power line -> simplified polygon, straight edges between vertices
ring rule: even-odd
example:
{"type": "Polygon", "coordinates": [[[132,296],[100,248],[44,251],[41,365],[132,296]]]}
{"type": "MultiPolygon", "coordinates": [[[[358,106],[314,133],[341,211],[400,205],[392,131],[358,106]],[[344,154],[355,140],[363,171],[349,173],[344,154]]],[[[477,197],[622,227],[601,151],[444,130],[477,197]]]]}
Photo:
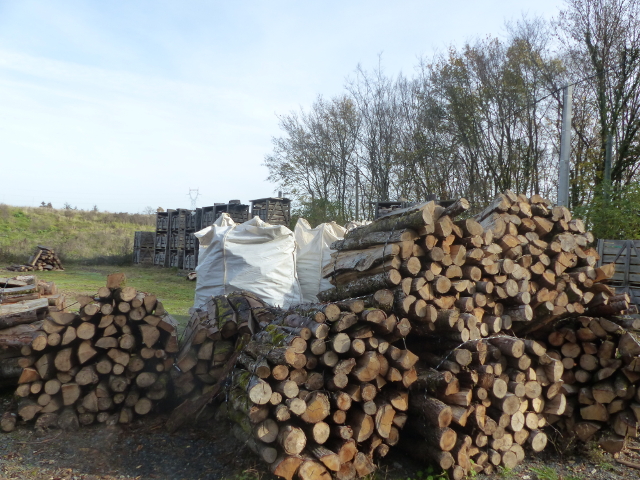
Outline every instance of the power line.
{"type": "Polygon", "coordinates": [[[193,189],[189,188],[189,191],[188,196],[190,197],[191,203],[191,209],[194,210],[197,208],[197,200],[200,195],[199,190],[199,188],[193,189]]]}

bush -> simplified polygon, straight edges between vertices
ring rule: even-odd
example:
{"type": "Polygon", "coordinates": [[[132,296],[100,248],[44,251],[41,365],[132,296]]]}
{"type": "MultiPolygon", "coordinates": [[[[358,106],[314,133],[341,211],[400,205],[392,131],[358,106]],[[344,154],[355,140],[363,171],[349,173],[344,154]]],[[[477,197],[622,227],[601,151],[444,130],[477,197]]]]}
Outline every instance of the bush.
{"type": "Polygon", "coordinates": [[[305,218],[313,228],[322,223],[334,221],[343,226],[347,221],[346,216],[342,211],[340,203],[322,199],[312,199],[308,200],[300,200],[299,205],[292,210],[290,229],[293,230],[298,218],[305,218]]]}
{"type": "Polygon", "coordinates": [[[589,204],[581,205],[574,208],[574,216],[583,219],[596,238],[618,240],[640,238],[640,182],[635,182],[627,186],[619,187],[604,186],[596,191],[593,198],[589,204]]]}

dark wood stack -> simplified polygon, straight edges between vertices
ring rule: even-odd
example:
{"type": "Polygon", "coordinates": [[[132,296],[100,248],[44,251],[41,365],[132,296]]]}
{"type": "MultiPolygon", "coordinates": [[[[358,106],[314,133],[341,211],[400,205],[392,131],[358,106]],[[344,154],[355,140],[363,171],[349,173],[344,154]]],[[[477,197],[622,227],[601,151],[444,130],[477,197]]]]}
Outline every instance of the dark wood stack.
{"type": "Polygon", "coordinates": [[[147,231],[136,231],[134,234],[133,261],[133,265],[146,265],[150,266],[154,264],[155,233],[147,231]]]}
{"type": "Polygon", "coordinates": [[[56,254],[53,249],[38,245],[34,255],[31,256],[27,264],[21,265],[14,265],[7,267],[7,270],[19,272],[38,271],[53,270],[60,271],[64,269],[59,258],[56,254]]]}
{"type": "Polygon", "coordinates": [[[175,210],[169,210],[156,213],[156,230],[154,240],[154,266],[164,267],[169,266],[169,236],[170,218],[175,214],[175,210]]]}
{"type": "Polygon", "coordinates": [[[257,216],[262,220],[273,225],[280,225],[289,226],[291,218],[290,211],[291,203],[290,199],[277,197],[279,198],[266,198],[251,200],[251,216],[253,217],[257,216]]]}
{"type": "Polygon", "coordinates": [[[616,272],[608,283],[615,288],[617,293],[627,293],[631,299],[632,307],[635,311],[630,311],[629,313],[637,314],[640,303],[640,254],[640,240],[610,240],[600,238],[597,243],[597,250],[601,258],[598,263],[598,267],[604,264],[615,263],[616,272]]]}
{"type": "Polygon", "coordinates": [[[79,313],[50,312],[38,330],[32,334],[24,357],[19,360],[19,366],[23,368],[16,391],[18,401],[18,415],[25,421],[35,420],[38,426],[57,425],[65,429],[93,423],[130,423],[134,416],[148,414],[157,403],[167,397],[170,390],[169,372],[178,349],[176,330],[177,324],[154,295],[137,292],[135,288],[124,286],[124,274],[113,274],[108,277],[107,286],[100,289],[95,297],[82,297],[78,299],[81,306],[79,313]]]}
{"type": "Polygon", "coordinates": [[[22,369],[19,365],[19,358],[30,353],[29,345],[34,334],[42,326],[42,321],[49,312],[61,312],[65,310],[66,304],[65,296],[58,293],[55,283],[40,281],[33,274],[11,278],[0,278],[0,388],[15,388],[21,373],[22,369]]]}
{"type": "Polygon", "coordinates": [[[626,436],[637,437],[640,418],[640,339],[640,321],[635,317],[621,316],[595,317],[581,316],[575,319],[559,322],[548,335],[538,332],[549,344],[548,355],[565,366],[560,392],[566,396],[566,406],[565,411],[548,417],[548,421],[565,433],[576,436],[585,443],[604,427],[610,426],[614,432],[601,443],[610,452],[620,452],[626,436]]]}
{"type": "Polygon", "coordinates": [[[236,292],[229,295],[224,295],[210,298],[203,307],[193,314],[183,333],[180,351],[176,361],[176,369],[172,371],[175,393],[178,398],[202,394],[203,386],[216,384],[223,374],[223,367],[234,352],[238,335],[253,332],[255,321],[251,312],[252,308],[266,307],[265,303],[249,292],[236,292]]]}
{"type": "Polygon", "coordinates": [[[257,306],[251,312],[260,331],[253,336],[238,358],[223,412],[236,423],[234,433],[267,462],[275,475],[289,479],[295,474],[305,480],[334,477],[343,480],[366,476],[375,470],[374,459],[386,456],[391,447],[398,443],[401,429],[407,420],[408,388],[416,379],[415,363],[418,358],[408,350],[389,344],[402,337],[397,335],[397,320],[391,312],[394,294],[388,290],[381,290],[368,298],[322,305],[303,305],[289,311],[257,306]]]}

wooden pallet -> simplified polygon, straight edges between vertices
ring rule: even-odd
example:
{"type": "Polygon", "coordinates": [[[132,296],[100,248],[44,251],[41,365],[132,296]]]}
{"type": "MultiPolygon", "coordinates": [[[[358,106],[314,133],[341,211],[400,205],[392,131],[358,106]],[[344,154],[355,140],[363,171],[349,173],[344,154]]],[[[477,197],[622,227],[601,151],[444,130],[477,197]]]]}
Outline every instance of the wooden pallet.
{"type": "Polygon", "coordinates": [[[156,231],[160,231],[165,232],[168,230],[169,226],[169,212],[157,212],[156,215],[156,231]]]}
{"type": "Polygon", "coordinates": [[[154,232],[142,231],[136,231],[134,234],[134,249],[139,248],[154,248],[155,234],[154,232]]]}
{"type": "Polygon", "coordinates": [[[617,293],[628,293],[633,303],[640,306],[640,240],[615,240],[599,239],[597,249],[600,258],[598,262],[598,266],[605,264],[616,263],[616,271],[609,283],[616,288],[617,293]]]}
{"type": "Polygon", "coordinates": [[[176,250],[178,251],[171,251],[170,254],[170,259],[169,266],[172,267],[176,267],[180,269],[183,267],[184,251],[180,250],[176,250]]]}
{"type": "Polygon", "coordinates": [[[186,253],[184,259],[183,269],[192,271],[196,269],[197,263],[197,254],[196,252],[192,252],[190,253],[186,253]]]}
{"type": "Polygon", "coordinates": [[[147,248],[138,248],[134,249],[133,260],[133,265],[147,265],[149,266],[154,265],[154,253],[155,251],[152,247],[151,249],[147,248]]]}
{"type": "Polygon", "coordinates": [[[157,266],[163,267],[165,266],[166,256],[166,252],[164,251],[157,251],[157,249],[154,255],[154,265],[157,266]]]}
{"type": "Polygon", "coordinates": [[[289,226],[290,220],[290,208],[291,200],[284,198],[265,198],[261,199],[251,200],[251,216],[257,216],[264,221],[273,225],[280,225],[289,226]]]}

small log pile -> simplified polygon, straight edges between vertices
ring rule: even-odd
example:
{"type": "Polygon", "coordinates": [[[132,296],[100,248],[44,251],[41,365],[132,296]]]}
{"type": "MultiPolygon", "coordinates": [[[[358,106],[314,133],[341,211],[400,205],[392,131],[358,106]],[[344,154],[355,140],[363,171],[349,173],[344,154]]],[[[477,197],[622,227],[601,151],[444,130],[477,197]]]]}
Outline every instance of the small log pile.
{"type": "Polygon", "coordinates": [[[231,376],[231,387],[223,411],[235,424],[234,433],[269,464],[273,474],[290,480],[296,473],[303,480],[336,478],[340,480],[348,480],[370,474],[375,469],[374,460],[385,456],[400,439],[399,432],[407,421],[408,388],[417,378],[414,366],[418,358],[409,350],[390,345],[396,339],[397,320],[390,311],[393,301],[392,291],[382,290],[368,298],[322,305],[302,305],[290,311],[261,307],[253,308],[252,313],[259,328],[238,358],[237,365],[231,376]]]}
{"type": "Polygon", "coordinates": [[[609,424],[614,432],[602,441],[602,446],[612,453],[618,453],[622,448],[625,437],[637,437],[640,420],[640,345],[640,320],[630,317],[610,316],[606,318],[581,316],[574,319],[559,322],[548,335],[538,332],[549,344],[548,356],[563,364],[564,370],[560,391],[566,398],[566,407],[563,413],[548,416],[548,421],[566,434],[573,435],[586,443],[600,430],[609,424]]]}
{"type": "Polygon", "coordinates": [[[176,369],[172,370],[174,392],[177,398],[201,395],[204,386],[216,384],[224,374],[224,366],[232,355],[239,335],[252,333],[255,329],[255,320],[252,314],[252,308],[266,308],[268,306],[252,293],[242,291],[210,298],[203,307],[194,312],[189,321],[182,336],[180,351],[176,360],[176,369]]]}
{"type": "Polygon", "coordinates": [[[0,388],[15,388],[22,370],[19,364],[20,357],[28,354],[29,346],[34,334],[42,325],[42,321],[49,312],[55,312],[64,311],[66,306],[64,295],[58,293],[54,283],[40,281],[33,275],[10,278],[0,278],[0,388]]]}
{"type": "Polygon", "coordinates": [[[381,290],[366,298],[323,305],[301,305],[289,311],[269,307],[248,291],[211,298],[204,308],[192,316],[185,334],[185,341],[175,364],[181,373],[174,376],[177,395],[191,397],[207,390],[207,385],[227,381],[228,387],[221,397],[228,400],[219,407],[217,415],[234,421],[233,433],[266,462],[276,475],[289,479],[296,473],[305,480],[319,477],[346,480],[367,475],[373,471],[375,458],[383,457],[399,440],[399,431],[407,420],[408,388],[417,378],[414,365],[418,358],[409,351],[389,344],[406,336],[407,326],[398,328],[398,321],[392,313],[393,292],[381,290]],[[232,356],[238,339],[246,337],[251,338],[238,355],[232,356]],[[235,368],[226,370],[235,357],[235,368]]]}
{"type": "Polygon", "coordinates": [[[526,447],[537,453],[546,447],[548,437],[542,430],[547,424],[548,415],[562,415],[566,401],[561,393],[563,369],[562,363],[548,355],[544,344],[501,334],[496,336],[466,342],[446,352],[443,346],[428,355],[419,353],[432,368],[418,368],[418,380],[412,387],[410,399],[410,413],[414,415],[409,423],[411,436],[404,436],[401,444],[412,456],[427,458],[449,472],[451,478],[458,480],[474,472],[490,474],[499,466],[513,468],[524,459],[526,447]]]}
{"type": "Polygon", "coordinates": [[[552,206],[551,202],[537,195],[528,198],[508,191],[500,195],[482,212],[475,217],[486,231],[491,231],[495,243],[499,243],[503,250],[502,268],[508,276],[526,286],[530,301],[519,307],[519,312],[511,311],[514,322],[514,331],[520,335],[528,334],[560,318],[585,314],[598,315],[611,315],[629,309],[629,303],[618,303],[612,288],[600,283],[612,277],[615,271],[615,265],[611,264],[596,268],[599,257],[595,249],[590,247],[595,237],[585,229],[584,221],[573,219],[569,210],[562,206],[552,206]]]}
{"type": "Polygon", "coordinates": [[[18,265],[12,265],[7,267],[7,270],[19,272],[38,271],[60,271],[64,270],[61,261],[53,249],[38,245],[34,254],[29,259],[28,264],[18,265]]]}
{"type": "Polygon", "coordinates": [[[146,294],[124,285],[124,274],[109,275],[106,287],[100,288],[95,297],[79,297],[80,313],[49,312],[38,330],[32,333],[29,344],[22,348],[23,355],[18,362],[22,371],[15,394],[19,399],[17,413],[25,421],[36,420],[36,425],[42,427],[56,425],[62,428],[71,429],[96,422],[110,424],[131,422],[135,415],[144,415],[150,412],[158,402],[167,397],[170,390],[169,372],[178,349],[176,330],[177,324],[154,295],[146,294]]]}

